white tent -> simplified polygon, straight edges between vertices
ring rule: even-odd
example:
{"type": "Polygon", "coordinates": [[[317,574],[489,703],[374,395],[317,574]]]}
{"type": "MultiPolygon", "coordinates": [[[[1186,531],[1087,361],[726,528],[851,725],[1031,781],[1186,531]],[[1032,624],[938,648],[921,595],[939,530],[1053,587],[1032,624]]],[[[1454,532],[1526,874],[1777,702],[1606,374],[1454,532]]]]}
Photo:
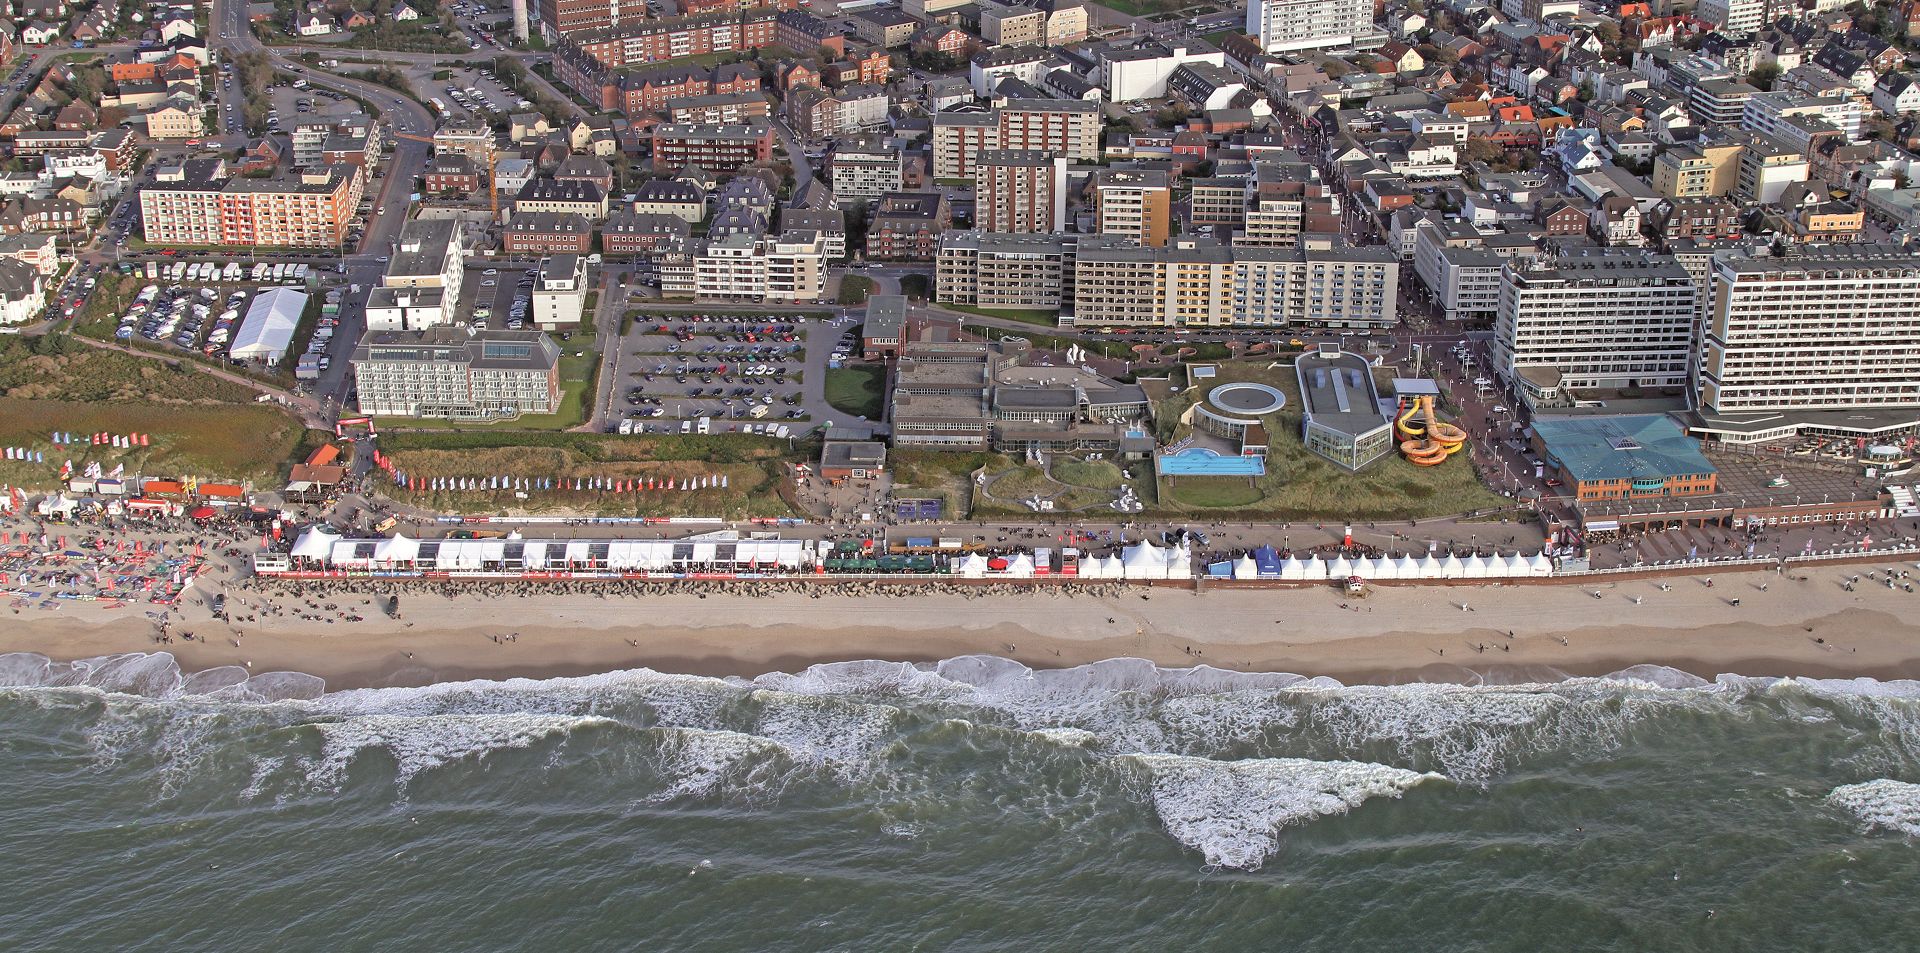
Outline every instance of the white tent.
{"type": "Polygon", "coordinates": [[[1283,558],[1280,567],[1280,578],[1287,580],[1300,580],[1306,578],[1305,574],[1306,570],[1303,562],[1291,555],[1283,558]]]}
{"type": "Polygon", "coordinates": [[[1025,553],[1020,553],[1009,564],[1006,571],[1008,575],[1017,578],[1032,578],[1035,574],[1035,565],[1031,556],[1025,553]]]}
{"type": "Polygon", "coordinates": [[[1126,548],[1123,558],[1125,579],[1166,579],[1168,562],[1162,551],[1144,540],[1134,545],[1126,548]]]}
{"type": "Polygon", "coordinates": [[[262,360],[269,364],[277,364],[288,351],[308,300],[308,294],[291,288],[279,287],[266,290],[255,297],[231,342],[228,353],[237,360],[262,360]]]}
{"type": "Polygon", "coordinates": [[[1101,557],[1090,555],[1080,561],[1078,575],[1082,579],[1104,579],[1104,563],[1101,557]]]}
{"type": "Polygon", "coordinates": [[[1393,579],[1398,578],[1398,568],[1391,556],[1382,556],[1375,559],[1362,560],[1366,564],[1359,575],[1371,579],[1393,579]]]}
{"type": "Polygon", "coordinates": [[[1327,571],[1328,578],[1343,581],[1356,574],[1354,563],[1343,554],[1337,556],[1328,564],[1327,571]]]}
{"type": "Polygon", "coordinates": [[[1420,563],[1409,554],[1400,557],[1395,562],[1395,578],[1406,579],[1417,579],[1422,578],[1420,563]]]}
{"type": "Polygon", "coordinates": [[[1506,565],[1505,573],[1509,576],[1524,576],[1530,574],[1530,567],[1527,558],[1517,551],[1505,559],[1506,565]]]}
{"type": "Polygon", "coordinates": [[[68,517],[79,507],[77,501],[63,495],[49,495],[41,499],[36,506],[37,513],[43,517],[68,517]]]}
{"type": "Polygon", "coordinates": [[[1464,566],[1462,562],[1456,555],[1450,553],[1439,563],[1439,578],[1462,578],[1464,574],[1464,566]]]}
{"type": "Polygon", "coordinates": [[[1551,575],[1554,570],[1553,561],[1542,552],[1533,556],[1529,563],[1529,570],[1531,575],[1551,575]]]}
{"type": "Polygon", "coordinates": [[[1233,563],[1232,573],[1234,579],[1255,579],[1259,578],[1258,566],[1250,555],[1244,555],[1233,563]]]}
{"type": "Polygon", "coordinates": [[[1327,563],[1323,561],[1316,555],[1310,555],[1303,563],[1304,572],[1302,578],[1308,580],[1324,580],[1329,578],[1327,563]]]}
{"type": "Polygon", "coordinates": [[[1462,563],[1462,576],[1466,578],[1484,578],[1488,576],[1488,570],[1486,560],[1477,553],[1473,553],[1462,563]]]}
{"type": "Polygon", "coordinates": [[[1442,563],[1430,553],[1422,556],[1418,561],[1419,571],[1419,578],[1427,579],[1440,578],[1442,574],[1442,563]]]}
{"type": "Polygon", "coordinates": [[[1191,578],[1193,561],[1191,549],[1184,543],[1178,547],[1165,553],[1165,568],[1166,578],[1191,578]]]}
{"type": "Polygon", "coordinates": [[[986,575],[988,567],[986,558],[975,551],[960,560],[955,568],[955,574],[965,578],[981,578],[986,575]]]}
{"type": "Polygon", "coordinates": [[[379,541],[375,546],[374,562],[388,564],[411,563],[418,556],[419,542],[401,535],[397,535],[393,538],[379,541]]]}
{"type": "Polygon", "coordinates": [[[294,557],[318,560],[325,560],[331,555],[333,544],[342,538],[322,524],[306,528],[297,538],[289,554],[294,557]]]}

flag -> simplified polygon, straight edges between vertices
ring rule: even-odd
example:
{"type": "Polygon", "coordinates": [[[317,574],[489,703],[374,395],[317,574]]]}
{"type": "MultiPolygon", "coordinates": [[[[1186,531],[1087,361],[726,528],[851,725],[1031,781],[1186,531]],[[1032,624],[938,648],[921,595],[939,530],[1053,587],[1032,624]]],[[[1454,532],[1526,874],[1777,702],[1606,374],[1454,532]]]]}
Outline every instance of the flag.
{"type": "Polygon", "coordinates": [[[71,475],[73,468],[73,464],[71,460],[68,460],[62,467],[60,475],[64,479],[71,475]]]}
{"type": "Polygon", "coordinates": [[[139,444],[141,447],[145,447],[149,446],[149,434],[145,433],[141,433],[139,436],[139,444]]]}

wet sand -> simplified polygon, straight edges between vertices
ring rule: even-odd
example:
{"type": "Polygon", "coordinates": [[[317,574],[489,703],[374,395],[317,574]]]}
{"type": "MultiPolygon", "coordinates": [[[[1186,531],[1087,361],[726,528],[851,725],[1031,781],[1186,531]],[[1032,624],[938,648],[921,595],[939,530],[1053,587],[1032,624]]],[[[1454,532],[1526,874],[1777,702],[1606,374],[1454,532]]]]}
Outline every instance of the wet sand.
{"type": "MultiPolygon", "coordinates": [[[[211,618],[206,604],[213,582],[175,609],[173,632],[196,635],[160,646],[143,611],[70,603],[59,612],[0,613],[0,651],[33,651],[60,659],[161,650],[173,652],[187,671],[234,664],[319,675],[334,689],[470,679],[574,675],[644,666],[660,671],[745,676],[852,658],[928,661],[968,654],[1004,655],[1036,667],[1061,667],[1117,657],[1143,657],[1168,666],[1196,665],[1329,676],[1348,683],[1523,681],[1606,673],[1641,664],[1665,665],[1710,678],[1719,673],[1920,679],[1920,595],[1863,578],[1851,593],[1841,583],[1867,566],[1831,566],[1719,576],[1710,588],[1701,577],[1643,579],[1588,585],[1379,588],[1360,600],[1333,589],[1229,589],[1119,588],[1117,595],[1000,594],[976,598],[941,592],[747,595],[715,592],[622,597],[575,593],[478,595],[404,593],[398,621],[381,614],[384,597],[314,586],[312,599],[363,615],[363,621],[328,623],[272,614],[230,625],[211,618]]],[[[242,617],[261,595],[244,588],[228,588],[229,610],[242,617]]]]}

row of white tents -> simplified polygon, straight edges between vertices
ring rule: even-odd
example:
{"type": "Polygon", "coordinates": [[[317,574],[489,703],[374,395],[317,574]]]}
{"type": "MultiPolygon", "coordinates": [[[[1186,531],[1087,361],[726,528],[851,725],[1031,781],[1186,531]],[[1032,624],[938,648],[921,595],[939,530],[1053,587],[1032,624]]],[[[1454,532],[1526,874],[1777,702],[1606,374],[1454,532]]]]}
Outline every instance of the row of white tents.
{"type": "Polygon", "coordinates": [[[1233,579],[1342,580],[1354,577],[1369,580],[1480,579],[1550,576],[1554,571],[1554,561],[1543,553],[1529,556],[1516,552],[1509,556],[1472,554],[1464,558],[1451,553],[1440,556],[1429,554],[1417,558],[1411,555],[1349,558],[1342,555],[1327,560],[1313,554],[1302,560],[1290,555],[1280,559],[1277,574],[1270,569],[1263,573],[1261,565],[1249,554],[1231,562],[1231,575],[1233,579]]]}
{"type": "Polygon", "coordinates": [[[1120,554],[1086,559],[1080,567],[1080,576],[1084,578],[1138,580],[1179,579],[1192,578],[1192,557],[1190,549],[1184,544],[1173,547],[1159,547],[1144,540],[1124,548],[1120,554]]]}

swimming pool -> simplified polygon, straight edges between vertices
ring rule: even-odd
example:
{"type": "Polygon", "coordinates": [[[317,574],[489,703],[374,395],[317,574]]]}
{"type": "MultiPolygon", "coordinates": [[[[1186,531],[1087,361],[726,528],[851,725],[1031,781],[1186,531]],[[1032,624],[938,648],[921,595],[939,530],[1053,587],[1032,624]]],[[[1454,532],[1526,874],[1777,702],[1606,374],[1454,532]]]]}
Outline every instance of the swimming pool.
{"type": "Polygon", "coordinates": [[[1160,455],[1156,459],[1157,472],[1166,476],[1263,476],[1265,471],[1264,456],[1226,456],[1205,448],[1187,448],[1171,454],[1160,455]]]}

